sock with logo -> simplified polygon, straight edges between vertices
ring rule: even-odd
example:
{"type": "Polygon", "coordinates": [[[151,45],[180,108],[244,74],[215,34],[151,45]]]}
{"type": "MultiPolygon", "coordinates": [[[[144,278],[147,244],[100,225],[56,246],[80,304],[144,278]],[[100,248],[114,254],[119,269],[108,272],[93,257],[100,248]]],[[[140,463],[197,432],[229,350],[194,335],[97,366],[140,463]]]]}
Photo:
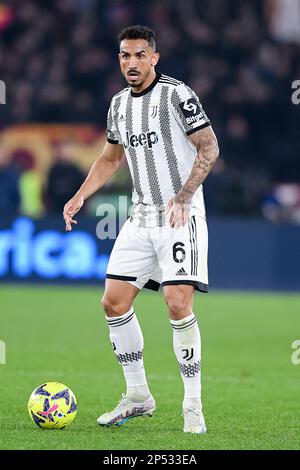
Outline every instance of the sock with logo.
{"type": "Polygon", "coordinates": [[[129,311],[122,315],[117,317],[106,317],[109,328],[110,336],[110,340],[117,359],[123,370],[126,382],[127,388],[126,396],[133,401],[142,402],[150,395],[145,373],[143,359],[143,350],[144,344],[142,332],[138,320],[132,307],[129,311]]]}
{"type": "Polygon", "coordinates": [[[183,408],[202,408],[201,399],[201,341],[200,332],[195,315],[192,312],[192,314],[179,321],[170,320],[173,331],[173,344],[174,350],[179,366],[180,373],[184,384],[184,395],[183,408]]]}

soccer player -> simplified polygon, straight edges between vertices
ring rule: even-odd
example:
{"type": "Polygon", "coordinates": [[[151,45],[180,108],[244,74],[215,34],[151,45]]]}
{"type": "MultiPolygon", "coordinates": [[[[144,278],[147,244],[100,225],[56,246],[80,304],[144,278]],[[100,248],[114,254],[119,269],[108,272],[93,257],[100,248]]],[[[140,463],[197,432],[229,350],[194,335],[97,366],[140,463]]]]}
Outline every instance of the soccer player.
{"type": "Polygon", "coordinates": [[[121,71],[129,85],[114,96],[108,112],[107,127],[107,140],[103,152],[93,165],[84,183],[74,197],[65,205],[64,216],[67,231],[72,230],[72,225],[77,223],[74,217],[88,197],[104,185],[118,168],[125,152],[133,182],[132,208],[129,219],[124,224],[114,245],[107,269],[105,289],[102,304],[106,314],[111,343],[117,359],[123,369],[128,390],[115,409],[100,416],[97,421],[100,426],[119,425],[133,417],[152,415],[156,407],[155,401],[148,388],[143,362],[143,335],[132,303],[143,286],[156,290],[162,285],[173,334],[173,345],[184,387],[183,413],[184,419],[184,432],[201,434],[206,432],[201,400],[201,344],[200,333],[193,307],[194,291],[208,292],[207,261],[207,229],[202,184],[218,158],[218,144],[210,123],[195,93],[183,82],[157,72],[155,68],[160,58],[156,48],[154,31],[146,27],[137,25],[124,29],[119,36],[120,49],[118,54],[121,71]]]}

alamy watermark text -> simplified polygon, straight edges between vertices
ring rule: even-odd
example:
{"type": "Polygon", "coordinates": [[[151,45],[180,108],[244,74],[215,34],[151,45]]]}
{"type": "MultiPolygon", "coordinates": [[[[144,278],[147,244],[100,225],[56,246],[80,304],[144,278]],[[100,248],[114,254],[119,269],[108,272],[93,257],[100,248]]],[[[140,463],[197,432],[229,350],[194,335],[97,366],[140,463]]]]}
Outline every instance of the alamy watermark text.
{"type": "Polygon", "coordinates": [[[6,86],[4,81],[0,80],[0,104],[6,104],[6,86]]]}
{"type": "Polygon", "coordinates": [[[293,90],[295,90],[292,94],[291,100],[294,105],[299,105],[300,103],[300,80],[294,80],[291,86],[293,90]]]}
{"type": "Polygon", "coordinates": [[[291,345],[291,347],[294,351],[291,356],[291,361],[293,365],[299,365],[300,363],[300,340],[298,339],[299,340],[294,340],[291,345]]]}
{"type": "Polygon", "coordinates": [[[0,340],[0,365],[2,364],[6,364],[6,345],[4,341],[0,340]]]}

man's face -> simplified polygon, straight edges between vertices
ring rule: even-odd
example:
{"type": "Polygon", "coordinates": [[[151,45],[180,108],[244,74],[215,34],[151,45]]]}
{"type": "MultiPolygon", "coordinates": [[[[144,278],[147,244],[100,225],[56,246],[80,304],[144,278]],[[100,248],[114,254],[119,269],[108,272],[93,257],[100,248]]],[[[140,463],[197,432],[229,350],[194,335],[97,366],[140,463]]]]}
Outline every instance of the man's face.
{"type": "Polygon", "coordinates": [[[120,52],[118,56],[122,73],[128,83],[132,87],[141,87],[159,60],[159,54],[153,51],[149,45],[148,41],[143,39],[124,39],[120,45],[120,52]]]}

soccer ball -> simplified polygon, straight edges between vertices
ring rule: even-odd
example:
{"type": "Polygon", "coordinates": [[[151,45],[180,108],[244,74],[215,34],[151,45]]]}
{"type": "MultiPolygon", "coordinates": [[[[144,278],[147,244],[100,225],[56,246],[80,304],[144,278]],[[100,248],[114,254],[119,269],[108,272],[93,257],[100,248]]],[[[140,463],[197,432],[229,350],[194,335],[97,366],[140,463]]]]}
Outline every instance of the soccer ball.
{"type": "Polygon", "coordinates": [[[77,413],[77,403],[76,398],[72,390],[63,384],[58,382],[49,382],[41,385],[33,391],[29,399],[28,406],[28,410],[31,418],[34,423],[41,428],[52,429],[62,429],[71,424],[75,418],[77,413]]]}

